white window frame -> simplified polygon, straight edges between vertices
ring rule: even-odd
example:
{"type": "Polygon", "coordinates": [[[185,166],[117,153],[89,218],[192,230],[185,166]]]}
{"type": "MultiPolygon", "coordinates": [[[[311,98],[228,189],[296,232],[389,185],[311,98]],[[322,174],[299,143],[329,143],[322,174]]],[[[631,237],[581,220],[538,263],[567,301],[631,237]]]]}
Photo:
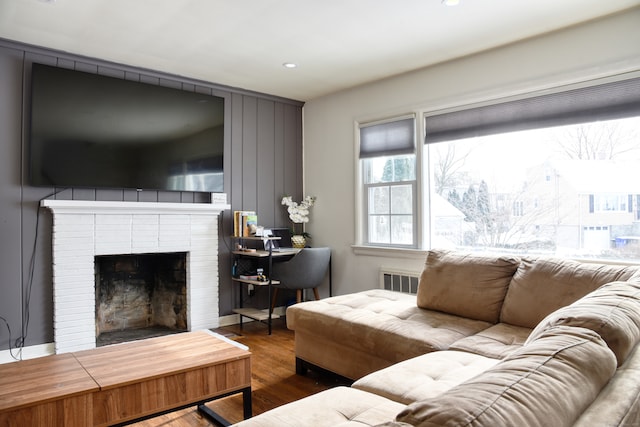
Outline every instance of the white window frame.
{"type": "MultiPolygon", "coordinates": [[[[416,241],[418,241],[417,228],[419,220],[416,215],[418,198],[417,187],[417,179],[409,181],[398,181],[378,183],[363,183],[364,204],[363,209],[366,218],[363,225],[367,228],[364,233],[365,239],[365,243],[370,246],[383,246],[396,247],[413,248],[417,247],[416,241]],[[402,186],[407,186],[411,187],[412,199],[412,207],[411,211],[412,223],[412,244],[388,243],[384,243],[378,242],[372,243],[368,241],[370,234],[371,221],[372,216],[388,217],[390,222],[393,217],[406,216],[406,214],[399,214],[391,212],[384,214],[375,215],[369,211],[369,190],[376,188],[387,187],[392,191],[394,187],[399,187],[402,186]]],[[[415,160],[417,165],[417,158],[415,160]]]]}
{"type": "Polygon", "coordinates": [[[422,199],[422,163],[420,159],[422,151],[422,131],[423,127],[416,113],[410,113],[394,116],[386,119],[366,121],[358,121],[354,122],[355,145],[356,197],[356,226],[355,247],[363,249],[366,254],[368,249],[374,249],[385,248],[391,250],[421,250],[423,232],[421,203],[422,199]],[[360,157],[361,139],[360,141],[361,128],[369,126],[393,122],[406,119],[414,119],[415,150],[413,154],[415,163],[415,179],[411,181],[402,181],[378,184],[364,184],[364,174],[363,161],[360,157]],[[374,186],[404,185],[411,184],[413,192],[413,245],[403,245],[372,243],[368,243],[368,225],[369,213],[367,204],[368,200],[368,188],[374,186]]]}

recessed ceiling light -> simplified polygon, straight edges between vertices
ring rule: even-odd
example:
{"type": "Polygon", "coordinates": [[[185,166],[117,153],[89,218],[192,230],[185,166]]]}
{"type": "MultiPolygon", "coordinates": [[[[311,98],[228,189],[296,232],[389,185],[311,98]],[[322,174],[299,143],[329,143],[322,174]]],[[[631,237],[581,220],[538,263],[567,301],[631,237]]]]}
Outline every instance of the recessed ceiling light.
{"type": "Polygon", "coordinates": [[[293,68],[297,68],[299,66],[295,63],[290,62],[286,62],[282,64],[284,66],[282,67],[293,69],[293,68]]]}
{"type": "Polygon", "coordinates": [[[448,6],[455,6],[459,5],[460,1],[461,0],[442,0],[442,4],[448,6]]]}

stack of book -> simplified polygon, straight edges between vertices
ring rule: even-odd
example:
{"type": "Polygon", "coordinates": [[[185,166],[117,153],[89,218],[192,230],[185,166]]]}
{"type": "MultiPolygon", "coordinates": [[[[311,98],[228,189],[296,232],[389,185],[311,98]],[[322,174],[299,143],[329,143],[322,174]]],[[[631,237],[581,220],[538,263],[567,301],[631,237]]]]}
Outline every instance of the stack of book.
{"type": "Polygon", "coordinates": [[[234,211],[234,237],[247,237],[255,235],[256,230],[257,226],[257,216],[255,211],[234,211]]]}

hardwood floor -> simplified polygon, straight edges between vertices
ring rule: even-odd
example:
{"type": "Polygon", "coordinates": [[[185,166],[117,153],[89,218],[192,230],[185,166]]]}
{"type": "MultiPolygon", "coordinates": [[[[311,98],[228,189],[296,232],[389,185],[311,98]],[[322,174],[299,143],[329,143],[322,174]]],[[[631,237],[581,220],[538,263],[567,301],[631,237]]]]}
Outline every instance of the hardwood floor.
{"type": "MultiPolygon", "coordinates": [[[[239,324],[220,329],[239,335],[234,339],[247,346],[252,353],[252,398],[253,416],[274,408],[334,386],[345,384],[344,380],[325,374],[321,374],[311,371],[305,376],[295,375],[294,333],[287,329],[283,319],[276,319],[273,324],[272,335],[268,335],[266,325],[256,322],[245,323],[241,331],[239,324]]],[[[152,427],[167,426],[184,427],[207,426],[213,425],[193,407],[161,416],[131,425],[142,427],[152,427]]],[[[235,423],[242,420],[242,398],[240,393],[206,404],[213,410],[230,422],[235,423]]]]}

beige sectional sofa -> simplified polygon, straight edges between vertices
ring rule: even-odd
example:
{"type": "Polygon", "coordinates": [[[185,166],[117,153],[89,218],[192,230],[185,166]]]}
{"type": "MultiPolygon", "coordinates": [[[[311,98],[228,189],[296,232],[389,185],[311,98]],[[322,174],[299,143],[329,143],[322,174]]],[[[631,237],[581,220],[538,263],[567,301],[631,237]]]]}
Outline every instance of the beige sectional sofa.
{"type": "Polygon", "coordinates": [[[326,369],[356,381],[349,387],[337,387],[275,409],[243,422],[238,426],[356,426],[370,425],[453,426],[640,426],[640,351],[636,350],[640,335],[640,272],[637,267],[598,265],[551,258],[524,258],[470,254],[447,251],[429,251],[416,296],[378,289],[294,305],[287,310],[287,326],[295,331],[296,370],[301,373],[311,366],[326,369]]]}

